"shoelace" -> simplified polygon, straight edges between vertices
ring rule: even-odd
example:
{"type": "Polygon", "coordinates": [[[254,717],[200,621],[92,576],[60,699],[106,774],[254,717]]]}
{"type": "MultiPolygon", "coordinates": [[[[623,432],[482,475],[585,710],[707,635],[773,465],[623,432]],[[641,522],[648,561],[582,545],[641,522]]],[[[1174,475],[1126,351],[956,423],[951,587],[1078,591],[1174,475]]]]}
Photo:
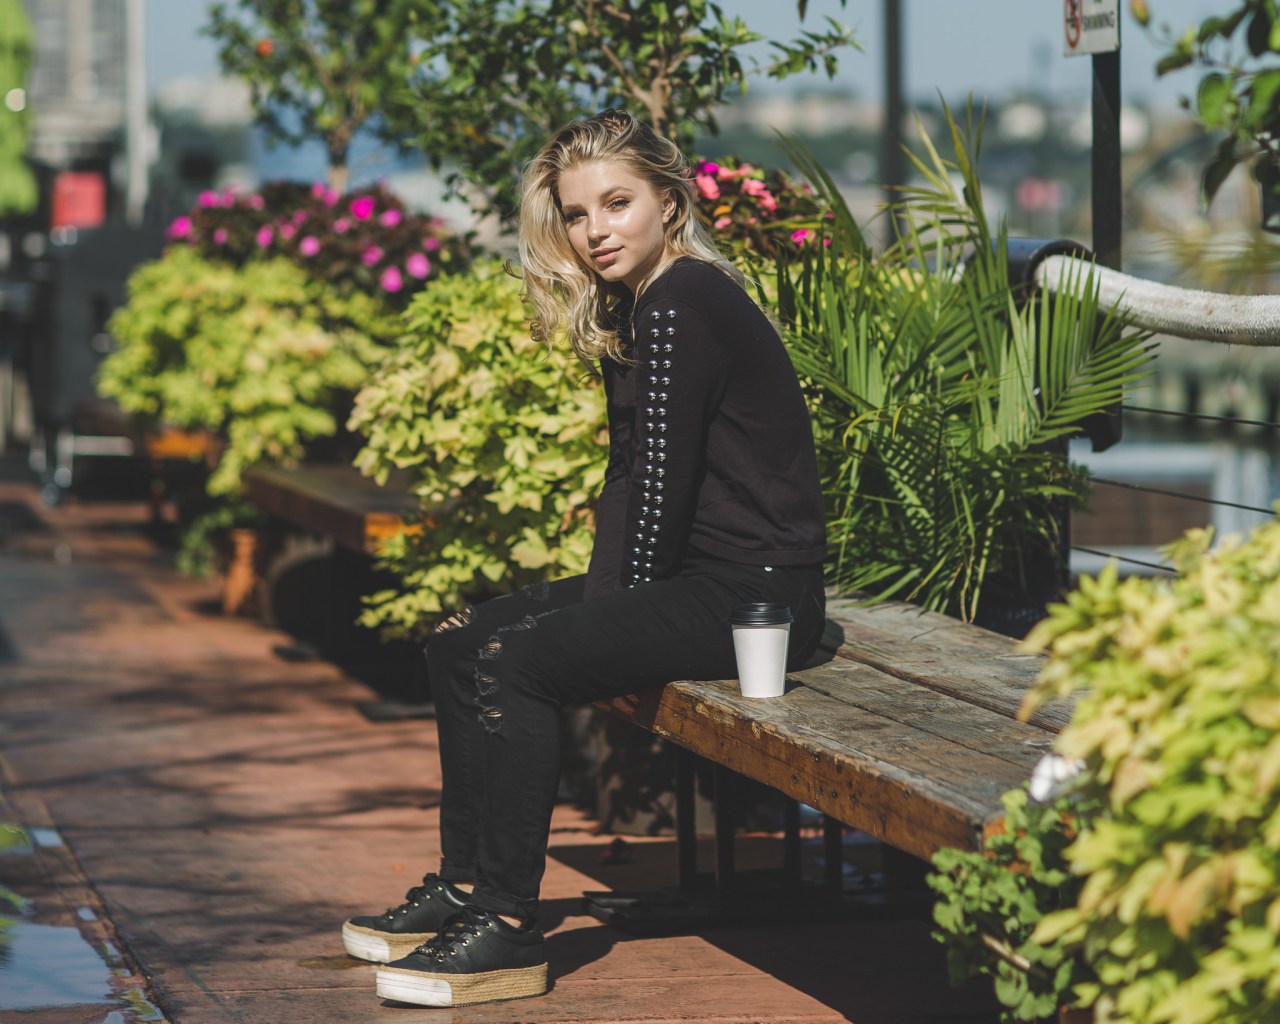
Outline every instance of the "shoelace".
{"type": "Polygon", "coordinates": [[[495,928],[493,917],[485,911],[469,905],[459,910],[445,921],[440,932],[417,949],[417,953],[442,961],[451,956],[456,956],[461,948],[469,945],[472,939],[480,937],[483,930],[495,928]]]}
{"type": "Polygon", "coordinates": [[[385,918],[390,921],[398,914],[405,914],[413,907],[420,906],[423,899],[431,899],[433,891],[440,890],[442,886],[437,876],[430,874],[424,877],[422,885],[413,887],[406,893],[405,902],[396,907],[388,908],[385,912],[385,918]]]}

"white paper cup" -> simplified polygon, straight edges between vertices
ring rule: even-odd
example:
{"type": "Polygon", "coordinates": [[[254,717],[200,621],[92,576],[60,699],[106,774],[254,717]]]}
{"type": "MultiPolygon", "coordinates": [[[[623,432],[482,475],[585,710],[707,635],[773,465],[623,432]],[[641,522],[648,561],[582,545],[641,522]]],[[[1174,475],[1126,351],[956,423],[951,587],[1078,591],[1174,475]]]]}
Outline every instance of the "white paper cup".
{"type": "Polygon", "coordinates": [[[767,603],[756,603],[737,606],[731,614],[730,622],[732,627],[736,658],[742,696],[750,698],[765,698],[781,696],[784,691],[789,632],[793,615],[786,605],[767,603]]]}

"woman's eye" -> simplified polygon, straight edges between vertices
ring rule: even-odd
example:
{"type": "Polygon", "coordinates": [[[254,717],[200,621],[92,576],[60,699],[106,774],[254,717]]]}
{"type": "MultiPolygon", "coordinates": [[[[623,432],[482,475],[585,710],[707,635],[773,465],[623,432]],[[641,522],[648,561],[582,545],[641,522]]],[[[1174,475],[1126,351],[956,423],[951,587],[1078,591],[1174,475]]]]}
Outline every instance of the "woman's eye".
{"type": "Polygon", "coordinates": [[[610,209],[620,209],[624,208],[628,205],[628,201],[622,198],[618,198],[611,201],[609,205],[610,209]]]}
{"type": "Polygon", "coordinates": [[[582,213],[569,213],[564,215],[564,222],[567,224],[571,224],[582,218],[582,213]]]}

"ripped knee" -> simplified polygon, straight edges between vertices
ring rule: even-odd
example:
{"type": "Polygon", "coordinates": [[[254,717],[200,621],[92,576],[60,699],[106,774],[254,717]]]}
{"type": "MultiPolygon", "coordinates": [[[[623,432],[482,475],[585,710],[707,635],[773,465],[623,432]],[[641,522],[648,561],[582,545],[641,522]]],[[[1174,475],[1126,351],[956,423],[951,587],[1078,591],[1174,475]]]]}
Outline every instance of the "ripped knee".
{"type": "Polygon", "coordinates": [[[505,634],[530,630],[537,626],[537,618],[527,614],[522,620],[498,628],[479,649],[473,677],[475,691],[474,700],[481,726],[489,733],[500,732],[502,724],[502,710],[498,703],[500,695],[498,674],[501,665],[492,664],[500,661],[504,652],[505,634]]]}

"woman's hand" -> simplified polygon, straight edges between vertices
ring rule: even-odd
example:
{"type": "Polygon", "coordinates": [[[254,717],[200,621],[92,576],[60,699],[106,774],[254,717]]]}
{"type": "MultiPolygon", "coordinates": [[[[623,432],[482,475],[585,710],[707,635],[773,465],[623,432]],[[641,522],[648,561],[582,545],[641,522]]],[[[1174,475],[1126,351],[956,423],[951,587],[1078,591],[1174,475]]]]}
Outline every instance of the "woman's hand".
{"type": "Polygon", "coordinates": [[[615,710],[627,715],[632,715],[638,711],[640,706],[640,698],[638,694],[626,694],[611,699],[601,700],[594,702],[596,706],[605,711],[615,710]]]}

